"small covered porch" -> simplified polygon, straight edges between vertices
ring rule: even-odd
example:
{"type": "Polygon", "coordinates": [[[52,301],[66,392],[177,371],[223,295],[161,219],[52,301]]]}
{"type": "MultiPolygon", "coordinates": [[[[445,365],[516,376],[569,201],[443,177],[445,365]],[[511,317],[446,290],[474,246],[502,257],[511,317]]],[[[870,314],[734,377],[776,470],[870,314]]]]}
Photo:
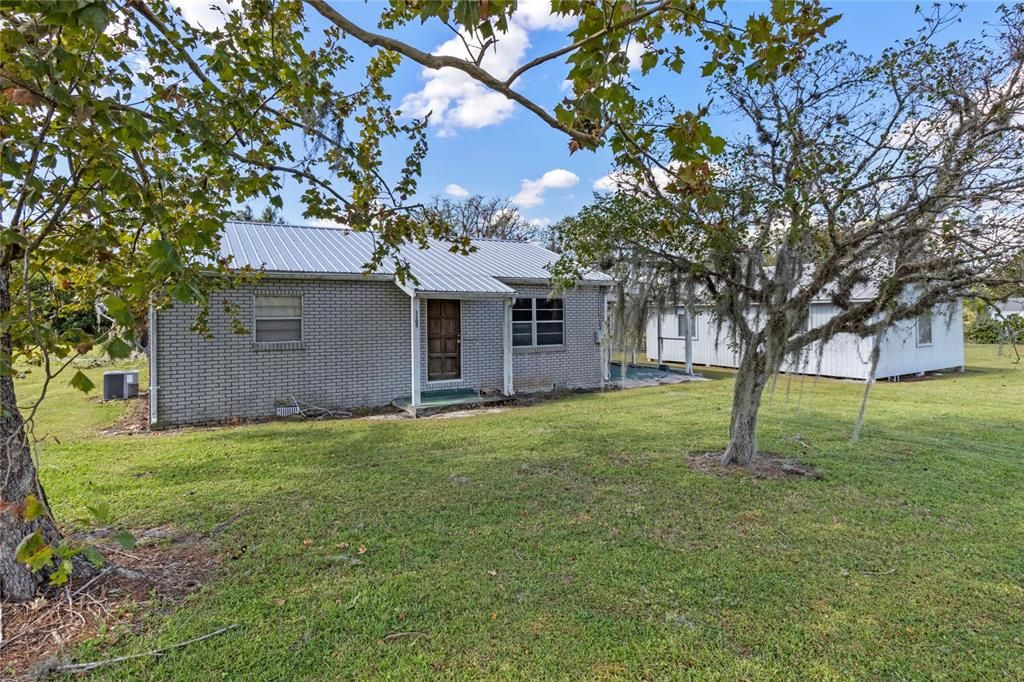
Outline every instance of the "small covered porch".
{"type": "Polygon", "coordinates": [[[464,389],[453,389],[421,390],[419,405],[413,405],[410,396],[397,399],[391,404],[414,417],[430,412],[456,407],[467,407],[505,401],[510,396],[500,394],[486,395],[474,389],[462,388],[464,389]]]}
{"type": "Polygon", "coordinates": [[[505,400],[513,396],[512,307],[517,293],[513,288],[490,276],[469,274],[435,274],[416,272],[416,282],[395,280],[396,285],[410,297],[410,359],[409,394],[395,399],[392,404],[413,416],[449,407],[474,405],[505,400]],[[500,388],[481,392],[481,387],[468,380],[464,373],[463,340],[463,314],[464,302],[488,301],[500,305],[501,323],[500,337],[493,340],[501,346],[501,370],[500,388]]]}

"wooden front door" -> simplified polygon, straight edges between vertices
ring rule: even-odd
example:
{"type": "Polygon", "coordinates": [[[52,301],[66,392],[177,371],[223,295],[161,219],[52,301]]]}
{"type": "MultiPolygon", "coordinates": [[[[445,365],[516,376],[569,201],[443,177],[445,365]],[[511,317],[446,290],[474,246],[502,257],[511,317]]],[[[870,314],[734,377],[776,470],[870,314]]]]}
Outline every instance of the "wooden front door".
{"type": "Polygon", "coordinates": [[[428,358],[428,381],[461,379],[461,308],[459,300],[427,299],[427,314],[428,332],[427,336],[428,358]]]}

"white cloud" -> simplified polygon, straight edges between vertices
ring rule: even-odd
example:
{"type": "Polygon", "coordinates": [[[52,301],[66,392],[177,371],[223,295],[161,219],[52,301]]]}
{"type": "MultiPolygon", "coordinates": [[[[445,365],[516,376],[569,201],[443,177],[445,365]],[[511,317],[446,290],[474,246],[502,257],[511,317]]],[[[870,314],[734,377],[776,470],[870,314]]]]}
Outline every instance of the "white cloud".
{"type": "Polygon", "coordinates": [[[565,16],[552,13],[550,0],[519,0],[513,20],[521,23],[529,29],[567,30],[575,26],[577,22],[577,18],[573,16],[565,16]]]}
{"type": "Polygon", "coordinates": [[[225,15],[230,8],[232,0],[169,0],[170,4],[179,9],[184,19],[189,23],[211,31],[223,26],[225,22],[225,15]],[[224,15],[217,9],[224,10],[224,15]]]}
{"type": "Polygon", "coordinates": [[[465,188],[455,183],[452,183],[445,186],[444,191],[450,196],[458,198],[465,198],[470,196],[470,192],[465,188]]]}
{"type": "Polygon", "coordinates": [[[611,192],[617,190],[622,184],[623,176],[618,171],[614,171],[605,175],[594,181],[592,186],[594,190],[604,192],[611,192]]]}
{"type": "Polygon", "coordinates": [[[628,67],[630,71],[635,71],[641,69],[641,59],[646,49],[644,45],[636,40],[632,40],[627,46],[626,51],[626,55],[629,65],[628,67]]]}
{"type": "Polygon", "coordinates": [[[544,173],[541,178],[534,180],[524,179],[521,184],[521,190],[512,198],[512,202],[521,207],[526,208],[537,206],[544,202],[543,195],[546,189],[564,189],[577,185],[580,177],[570,171],[563,169],[554,169],[544,173]]]}
{"type": "MultiPolygon", "coordinates": [[[[420,73],[425,82],[421,89],[404,96],[399,107],[404,114],[414,117],[422,117],[432,112],[431,124],[440,127],[439,136],[451,136],[456,128],[481,128],[501,123],[511,116],[515,108],[514,104],[503,96],[488,89],[460,71],[449,68],[437,70],[425,68],[420,73]]],[[[552,15],[549,0],[521,0],[506,33],[498,34],[496,43],[488,48],[480,65],[496,77],[506,79],[522,63],[530,45],[529,32],[533,30],[565,30],[574,25],[576,18],[552,15]]],[[[438,46],[432,54],[465,58],[476,55],[468,55],[462,39],[456,36],[438,46]]]]}
{"type": "Polygon", "coordinates": [[[506,219],[520,219],[525,221],[528,225],[537,229],[542,229],[551,225],[553,221],[549,217],[527,218],[520,213],[516,208],[507,208],[496,212],[490,223],[494,224],[506,219]]]}
{"type": "MultiPolygon", "coordinates": [[[[633,174],[622,170],[614,170],[596,180],[591,184],[594,190],[602,192],[610,192],[635,190],[646,183],[633,174]]],[[[654,180],[661,189],[665,188],[671,180],[670,173],[659,167],[654,167],[650,170],[654,180]]]]}
{"type": "Polygon", "coordinates": [[[307,221],[308,225],[319,227],[347,229],[346,225],[337,222],[329,219],[317,218],[315,219],[311,219],[307,221]]]}

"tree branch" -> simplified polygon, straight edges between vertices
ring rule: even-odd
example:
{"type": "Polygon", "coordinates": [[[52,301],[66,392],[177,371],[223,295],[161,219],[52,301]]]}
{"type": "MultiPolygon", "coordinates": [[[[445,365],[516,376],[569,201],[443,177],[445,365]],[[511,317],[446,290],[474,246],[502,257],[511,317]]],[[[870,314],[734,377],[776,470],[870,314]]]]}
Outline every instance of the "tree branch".
{"type": "Polygon", "coordinates": [[[453,68],[463,72],[490,89],[501,94],[532,112],[551,127],[568,135],[582,144],[589,146],[596,146],[600,144],[600,138],[583,132],[562,124],[542,107],[527,97],[517,92],[477,64],[467,60],[445,55],[432,55],[399,40],[365,30],[347,18],[332,7],[324,0],[304,0],[329,21],[365,44],[372,47],[380,47],[402,55],[424,66],[432,69],[453,68]]]}

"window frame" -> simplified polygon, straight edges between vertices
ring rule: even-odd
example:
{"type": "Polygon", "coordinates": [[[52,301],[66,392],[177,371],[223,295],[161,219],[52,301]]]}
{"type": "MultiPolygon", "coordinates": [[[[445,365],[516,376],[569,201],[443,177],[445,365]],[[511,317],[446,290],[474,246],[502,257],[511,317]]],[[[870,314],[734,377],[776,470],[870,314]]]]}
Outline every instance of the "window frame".
{"type": "Polygon", "coordinates": [[[282,344],[300,344],[304,342],[304,295],[300,293],[265,293],[253,293],[253,324],[252,335],[253,343],[261,345],[282,344]],[[262,320],[299,320],[299,334],[297,339],[279,340],[273,341],[259,340],[257,334],[258,322],[262,320]],[[261,297],[297,298],[299,303],[299,316],[288,316],[262,317],[258,315],[258,300],[261,297]]]}
{"type": "Polygon", "coordinates": [[[677,338],[684,340],[688,338],[692,341],[698,341],[698,336],[695,323],[697,315],[691,315],[685,309],[681,312],[677,310],[676,315],[676,326],[677,338]],[[680,323],[685,318],[687,325],[687,332],[689,336],[680,330],[680,323]]]}
{"type": "Polygon", "coordinates": [[[928,310],[919,314],[915,320],[915,339],[917,347],[929,347],[933,345],[934,341],[934,316],[932,311],[928,310]],[[923,319],[927,319],[928,327],[928,338],[927,342],[922,342],[921,337],[921,324],[923,319]]]}
{"type": "MultiPolygon", "coordinates": [[[[565,347],[565,298],[531,297],[516,297],[512,310],[513,316],[511,334],[511,341],[513,349],[520,348],[554,348],[565,347]],[[538,344],[538,324],[551,324],[560,323],[560,342],[538,344]],[[538,320],[537,315],[538,310],[537,305],[537,300],[557,302],[561,305],[546,310],[560,310],[562,319],[556,320],[538,320]],[[530,300],[530,320],[515,320],[515,303],[530,300]],[[516,325],[530,324],[530,344],[516,344],[516,334],[516,325]]],[[[541,332],[548,335],[554,332],[541,332]]],[[[517,309],[524,312],[525,307],[517,309]]]]}

